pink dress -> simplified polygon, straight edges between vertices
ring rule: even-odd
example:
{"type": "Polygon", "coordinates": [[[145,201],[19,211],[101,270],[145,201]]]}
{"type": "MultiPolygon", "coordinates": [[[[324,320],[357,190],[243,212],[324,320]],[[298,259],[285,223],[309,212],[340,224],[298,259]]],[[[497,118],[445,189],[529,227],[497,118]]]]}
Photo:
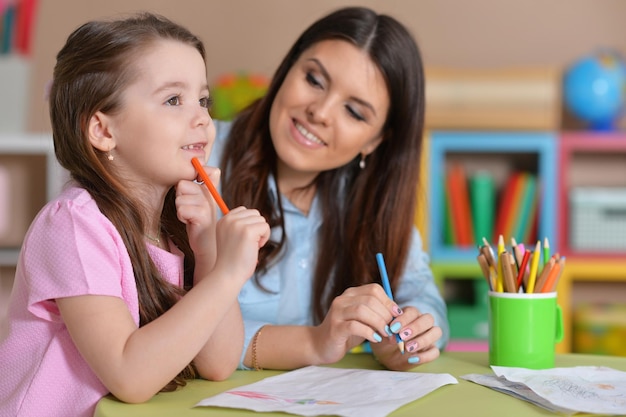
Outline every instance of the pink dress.
{"type": "MultiPolygon", "coordinates": [[[[92,416],[97,402],[108,392],[77,350],[59,314],[55,298],[88,295],[103,295],[123,298],[137,326],[139,322],[137,291],[129,256],[120,235],[109,220],[100,211],[88,192],[81,188],[71,187],[44,207],[33,222],[24,240],[18,264],[8,312],[9,330],[7,337],[0,342],[0,417],[29,416],[92,416]]],[[[183,273],[183,255],[178,251],[172,254],[149,244],[150,254],[166,280],[176,285],[181,285],[183,273]]]]}

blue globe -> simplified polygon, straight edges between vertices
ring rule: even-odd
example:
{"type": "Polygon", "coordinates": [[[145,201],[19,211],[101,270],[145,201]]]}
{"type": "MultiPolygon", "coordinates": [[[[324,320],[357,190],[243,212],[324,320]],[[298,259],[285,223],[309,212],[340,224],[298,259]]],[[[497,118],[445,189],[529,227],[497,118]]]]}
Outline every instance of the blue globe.
{"type": "Polygon", "coordinates": [[[617,54],[607,51],[601,51],[582,58],[573,63],[566,71],[563,84],[564,102],[569,111],[584,122],[588,123],[592,130],[613,130],[617,120],[621,117],[624,107],[626,91],[626,66],[617,54]]]}

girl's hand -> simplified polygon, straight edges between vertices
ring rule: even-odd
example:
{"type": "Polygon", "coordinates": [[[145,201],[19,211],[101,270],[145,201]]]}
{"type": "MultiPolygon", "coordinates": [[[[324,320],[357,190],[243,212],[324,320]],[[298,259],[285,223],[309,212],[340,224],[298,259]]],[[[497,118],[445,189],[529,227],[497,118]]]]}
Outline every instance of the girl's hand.
{"type": "MultiPolygon", "coordinates": [[[[176,191],[176,205],[178,217],[180,221],[187,225],[187,231],[190,245],[196,258],[196,263],[204,263],[211,270],[215,263],[216,252],[215,243],[215,229],[217,221],[217,206],[206,186],[187,180],[182,180],[177,184],[176,191]]],[[[211,181],[215,184],[219,183],[220,177],[220,169],[212,167],[204,167],[205,170],[211,181]]]]}
{"type": "Polygon", "coordinates": [[[253,275],[258,261],[258,250],[268,241],[270,234],[270,226],[258,210],[239,207],[229,211],[217,224],[216,234],[217,256],[215,269],[225,273],[229,277],[242,279],[241,284],[253,275]]]}
{"type": "Polygon", "coordinates": [[[440,353],[435,344],[442,336],[442,332],[440,328],[434,325],[434,320],[431,314],[421,314],[415,307],[405,307],[401,316],[397,317],[389,324],[390,328],[394,328],[394,323],[400,323],[398,331],[395,333],[399,334],[404,343],[405,351],[404,355],[400,352],[397,346],[395,335],[387,338],[383,343],[373,344],[371,345],[374,355],[382,365],[391,370],[404,371],[412,368],[418,365],[432,361],[438,357],[440,353]]]}
{"type": "Polygon", "coordinates": [[[370,341],[373,346],[383,341],[387,337],[386,326],[393,318],[403,314],[396,304],[387,297],[382,287],[377,284],[368,284],[362,286],[349,288],[342,294],[334,299],[328,312],[322,323],[315,328],[314,349],[318,357],[318,363],[333,363],[339,360],[351,349],[366,340],[370,341]]]}

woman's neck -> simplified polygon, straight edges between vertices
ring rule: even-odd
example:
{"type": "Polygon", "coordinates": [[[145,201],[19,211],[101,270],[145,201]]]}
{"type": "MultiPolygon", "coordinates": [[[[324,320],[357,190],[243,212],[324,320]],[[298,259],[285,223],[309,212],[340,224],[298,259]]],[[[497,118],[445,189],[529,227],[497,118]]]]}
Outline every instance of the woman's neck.
{"type": "Polygon", "coordinates": [[[279,192],[289,199],[292,204],[306,215],[308,214],[316,191],[314,180],[318,174],[317,172],[308,173],[292,170],[282,164],[278,164],[277,183],[279,192]]]}

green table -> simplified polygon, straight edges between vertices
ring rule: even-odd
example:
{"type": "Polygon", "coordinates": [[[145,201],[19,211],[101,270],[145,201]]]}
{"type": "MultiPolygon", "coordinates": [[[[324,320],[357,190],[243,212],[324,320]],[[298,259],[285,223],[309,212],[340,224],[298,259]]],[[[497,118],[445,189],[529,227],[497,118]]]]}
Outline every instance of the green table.
{"type": "MultiPolygon", "coordinates": [[[[448,373],[458,378],[458,384],[444,386],[429,394],[396,410],[390,417],[412,416],[478,416],[482,417],[497,416],[556,416],[537,406],[491,389],[459,378],[460,376],[471,373],[491,373],[486,352],[444,352],[436,361],[415,368],[415,372],[436,373],[448,373]]],[[[225,382],[212,382],[201,380],[190,381],[184,388],[172,393],[160,393],[144,404],[125,404],[110,396],[105,397],[98,403],[94,417],[144,417],[227,416],[250,416],[255,415],[284,417],[288,415],[284,413],[256,413],[249,410],[207,407],[193,407],[200,400],[238,386],[249,384],[270,376],[279,375],[279,371],[237,371],[225,382]]],[[[626,357],[618,357],[570,354],[556,356],[556,367],[565,367],[589,365],[602,365],[626,372],[626,357]]],[[[334,366],[346,368],[383,369],[369,354],[350,354],[334,366]]]]}

